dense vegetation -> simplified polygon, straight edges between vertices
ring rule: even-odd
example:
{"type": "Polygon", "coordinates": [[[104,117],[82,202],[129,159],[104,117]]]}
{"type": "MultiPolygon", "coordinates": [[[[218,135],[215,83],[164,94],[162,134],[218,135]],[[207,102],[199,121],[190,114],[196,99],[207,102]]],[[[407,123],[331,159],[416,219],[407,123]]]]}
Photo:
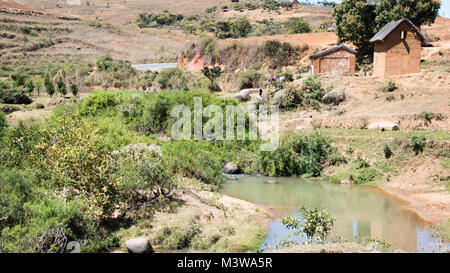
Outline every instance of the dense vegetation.
{"type": "Polygon", "coordinates": [[[164,140],[161,136],[170,135],[170,128],[174,120],[169,114],[174,105],[183,104],[193,109],[193,97],[201,97],[204,106],[214,104],[224,107],[238,102],[218,98],[205,92],[195,91],[179,92],[162,92],[155,94],[139,93],[132,95],[124,93],[98,92],[84,99],[76,105],[57,108],[52,117],[47,121],[39,123],[20,123],[8,129],[3,114],[0,116],[1,139],[0,144],[0,168],[1,238],[0,251],[5,252],[62,252],[68,241],[75,240],[82,243],[82,251],[101,251],[118,244],[118,239],[114,232],[121,227],[125,227],[171,202],[171,195],[181,177],[190,178],[217,188],[221,186],[222,166],[227,162],[232,161],[238,164],[248,173],[262,172],[267,174],[282,175],[302,174],[319,175],[328,156],[332,150],[327,140],[317,134],[303,137],[293,136],[283,139],[281,148],[274,156],[258,151],[260,141],[176,141],[164,140]]]}

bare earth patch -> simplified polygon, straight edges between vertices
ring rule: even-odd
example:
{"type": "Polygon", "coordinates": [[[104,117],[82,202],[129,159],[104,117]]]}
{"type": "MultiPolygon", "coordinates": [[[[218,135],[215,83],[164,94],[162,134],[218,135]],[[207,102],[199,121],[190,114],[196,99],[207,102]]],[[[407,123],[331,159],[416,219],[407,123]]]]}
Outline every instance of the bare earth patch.
{"type": "Polygon", "coordinates": [[[415,211],[420,216],[427,221],[434,225],[439,224],[446,224],[450,216],[450,194],[444,190],[446,188],[439,184],[439,177],[446,177],[450,176],[450,170],[442,168],[438,160],[431,158],[426,158],[423,160],[413,160],[405,163],[405,166],[399,170],[400,174],[394,177],[388,182],[381,184],[380,188],[403,199],[410,203],[405,208],[415,211]]]}

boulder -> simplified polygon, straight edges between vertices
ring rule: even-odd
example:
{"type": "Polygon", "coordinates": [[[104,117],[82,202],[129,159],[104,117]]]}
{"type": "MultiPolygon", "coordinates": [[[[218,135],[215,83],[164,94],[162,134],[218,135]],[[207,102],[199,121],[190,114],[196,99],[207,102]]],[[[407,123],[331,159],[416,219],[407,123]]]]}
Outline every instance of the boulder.
{"type": "Polygon", "coordinates": [[[379,122],[375,122],[368,125],[368,129],[375,130],[383,130],[381,131],[388,130],[395,131],[399,130],[399,128],[397,124],[392,122],[385,121],[381,121],[379,122]]]}
{"type": "Polygon", "coordinates": [[[340,181],[340,184],[343,185],[351,185],[352,183],[350,180],[344,179],[340,181]]]}
{"type": "Polygon", "coordinates": [[[346,96],[343,90],[339,88],[336,88],[326,93],[322,100],[324,104],[331,104],[338,105],[344,101],[346,100],[346,96]]]}
{"type": "Polygon", "coordinates": [[[125,244],[129,253],[150,253],[154,252],[150,243],[148,239],[144,237],[137,237],[139,238],[135,238],[128,240],[127,240],[125,244]]]}
{"type": "Polygon", "coordinates": [[[273,180],[268,180],[264,183],[273,184],[279,184],[279,181],[273,180]]]}
{"type": "Polygon", "coordinates": [[[251,97],[250,96],[248,93],[238,93],[238,94],[234,96],[234,99],[238,100],[240,102],[245,102],[249,101],[251,97]]]}
{"type": "Polygon", "coordinates": [[[240,90],[239,94],[240,93],[245,93],[250,95],[251,94],[259,93],[259,88],[247,88],[249,89],[244,89],[240,90]]]}
{"type": "Polygon", "coordinates": [[[273,94],[272,100],[274,104],[278,104],[280,103],[282,98],[285,96],[286,92],[286,90],[284,89],[282,89],[278,91],[273,94]]]}
{"type": "Polygon", "coordinates": [[[300,113],[300,118],[312,118],[312,114],[311,113],[307,111],[304,111],[300,113]]]}
{"type": "Polygon", "coordinates": [[[223,170],[224,173],[229,174],[237,174],[241,172],[240,168],[234,163],[232,162],[228,162],[228,163],[224,165],[223,170]]]}

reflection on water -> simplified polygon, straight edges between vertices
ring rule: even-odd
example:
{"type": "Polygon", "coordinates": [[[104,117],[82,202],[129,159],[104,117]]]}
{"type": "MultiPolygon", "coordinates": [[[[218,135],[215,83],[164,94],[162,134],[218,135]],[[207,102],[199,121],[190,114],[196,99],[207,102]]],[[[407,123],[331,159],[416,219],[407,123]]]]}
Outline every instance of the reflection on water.
{"type": "MultiPolygon", "coordinates": [[[[257,177],[241,176],[239,181],[228,181],[224,187],[224,193],[230,196],[266,206],[272,209],[276,218],[271,222],[264,245],[268,247],[273,247],[288,236],[289,232],[281,223],[280,219],[288,215],[299,216],[298,208],[302,203],[309,207],[316,207],[322,209],[327,209],[336,220],[332,233],[341,235],[349,240],[365,237],[370,237],[385,241],[391,245],[393,249],[400,249],[412,252],[439,252],[439,246],[431,231],[427,230],[424,222],[414,213],[399,209],[403,205],[402,201],[391,197],[379,190],[367,187],[347,186],[308,180],[301,178],[275,178],[280,184],[272,184],[264,183],[269,179],[265,177],[257,177]]],[[[299,240],[306,240],[305,236],[299,240]]]]}

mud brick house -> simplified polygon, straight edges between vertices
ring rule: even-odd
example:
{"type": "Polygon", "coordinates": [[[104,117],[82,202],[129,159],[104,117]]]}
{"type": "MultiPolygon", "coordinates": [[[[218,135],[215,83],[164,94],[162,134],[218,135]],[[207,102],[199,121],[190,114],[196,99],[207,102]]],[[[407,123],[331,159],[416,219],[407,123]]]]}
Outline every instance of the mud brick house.
{"type": "Polygon", "coordinates": [[[374,43],[374,64],[373,74],[374,76],[383,77],[394,75],[416,73],[420,72],[421,50],[421,45],[427,39],[413,23],[407,19],[402,19],[388,24],[375,35],[369,42],[374,43]]]}
{"type": "Polygon", "coordinates": [[[347,76],[352,76],[355,72],[355,61],[357,53],[358,52],[347,46],[342,44],[333,48],[323,51],[317,53],[310,56],[310,58],[312,61],[311,74],[319,74],[324,77],[347,76]]]}

